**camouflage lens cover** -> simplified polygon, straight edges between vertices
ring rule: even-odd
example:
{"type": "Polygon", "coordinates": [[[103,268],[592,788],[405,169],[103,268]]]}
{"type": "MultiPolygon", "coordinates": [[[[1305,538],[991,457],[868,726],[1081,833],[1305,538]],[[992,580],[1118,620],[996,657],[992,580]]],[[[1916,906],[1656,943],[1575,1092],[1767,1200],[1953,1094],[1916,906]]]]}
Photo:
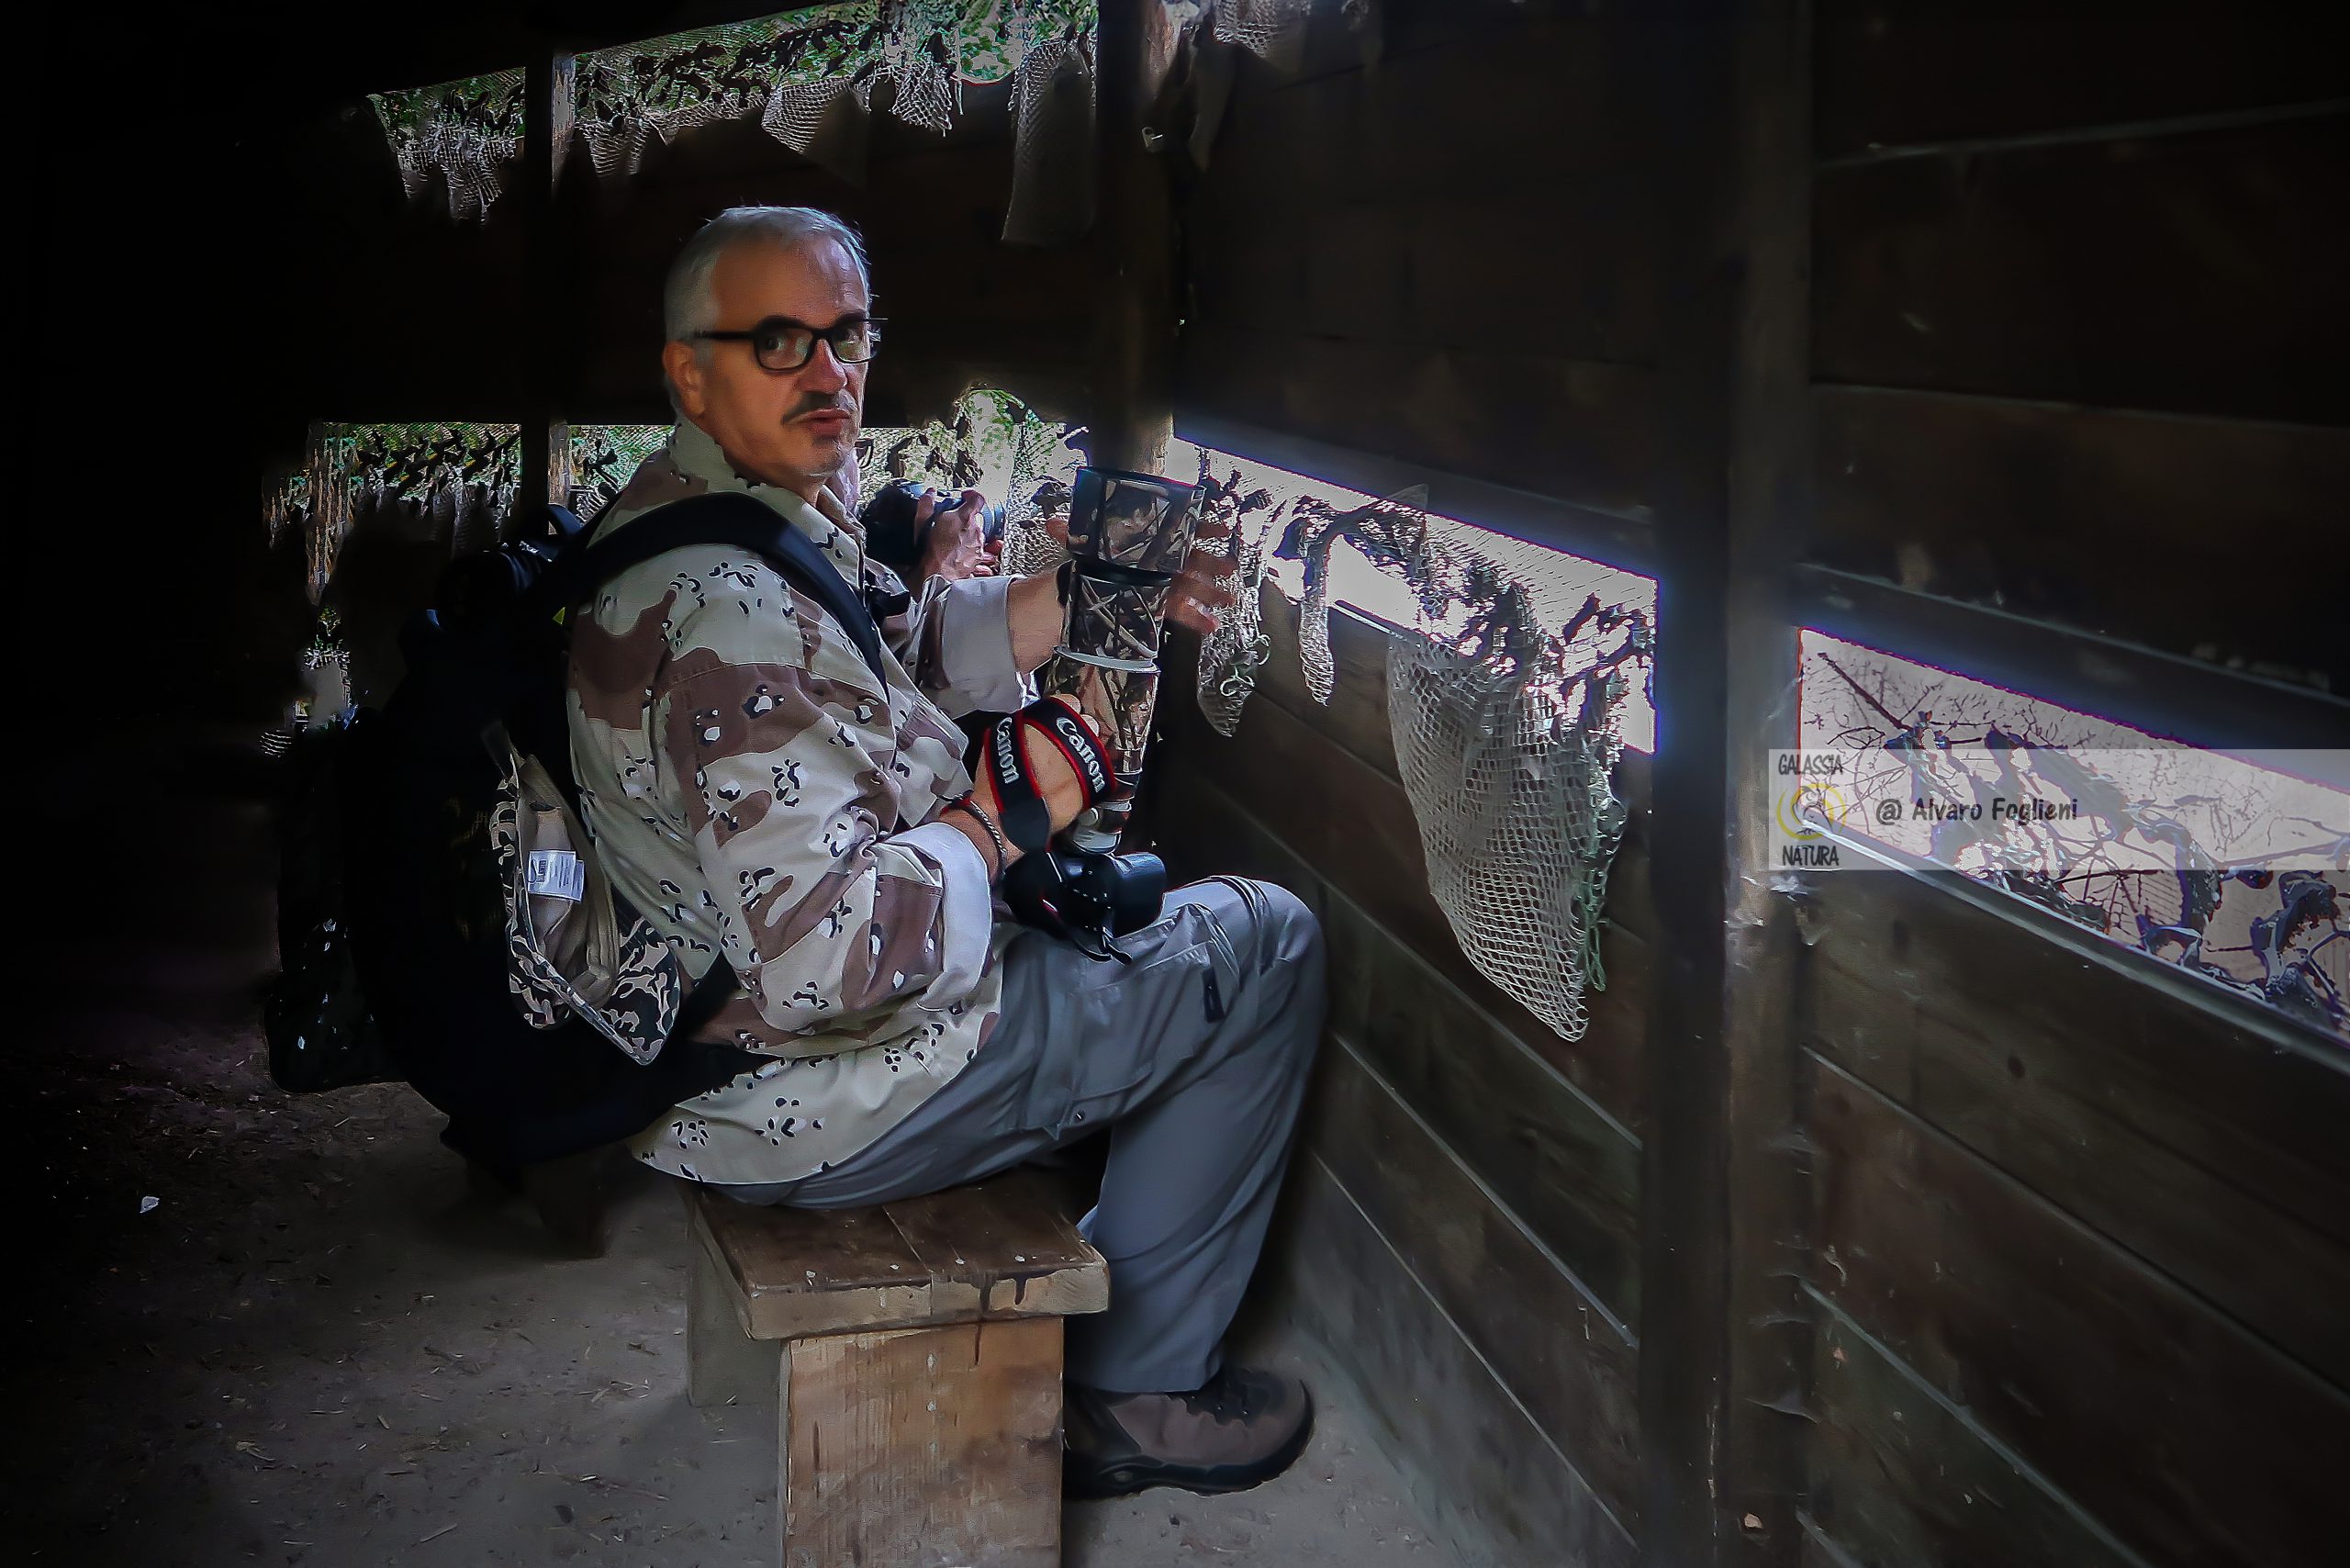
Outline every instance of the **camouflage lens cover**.
{"type": "Polygon", "coordinates": [[[1119,778],[1131,788],[1138,778],[1147,748],[1159,677],[1158,670],[1132,671],[1089,664],[1065,656],[1050,659],[1038,677],[1041,696],[1066,696],[1076,703],[1102,736],[1102,748],[1119,778]]]}
{"type": "Polygon", "coordinates": [[[1088,467],[1080,469],[1072,498],[1069,527],[1070,553],[1081,562],[1089,559],[1170,577],[1181,569],[1192,542],[1196,486],[1157,476],[1088,467]]]}

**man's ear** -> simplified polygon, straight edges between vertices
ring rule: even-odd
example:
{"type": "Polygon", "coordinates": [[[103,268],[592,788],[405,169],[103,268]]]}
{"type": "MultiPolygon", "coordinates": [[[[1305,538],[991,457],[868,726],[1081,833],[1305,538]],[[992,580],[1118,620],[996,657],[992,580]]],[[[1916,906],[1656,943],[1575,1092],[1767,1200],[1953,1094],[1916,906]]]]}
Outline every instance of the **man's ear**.
{"type": "Polygon", "coordinates": [[[665,372],[677,395],[678,405],[688,417],[699,418],[705,408],[704,367],[691,344],[678,341],[670,341],[664,348],[662,361],[665,372]]]}

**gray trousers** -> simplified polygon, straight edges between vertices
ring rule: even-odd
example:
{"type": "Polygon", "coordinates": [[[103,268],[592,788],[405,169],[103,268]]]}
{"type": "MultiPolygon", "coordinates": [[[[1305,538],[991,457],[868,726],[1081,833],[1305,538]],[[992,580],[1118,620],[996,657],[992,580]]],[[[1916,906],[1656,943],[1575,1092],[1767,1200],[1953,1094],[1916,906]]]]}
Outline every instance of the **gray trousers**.
{"type": "Polygon", "coordinates": [[[1134,962],[1096,961],[1039,932],[1024,932],[1005,949],[1002,1019],[973,1060],[908,1117],[858,1154],[796,1182],[720,1187],[739,1201],[822,1208],[861,1206],[925,1193],[982,1178],[1109,1127],[1112,1134],[1100,1202],[1080,1227],[1109,1262],[1112,1303],[1105,1313],[1069,1319],[1066,1368],[1071,1383],[1119,1393],[1190,1391],[1217,1372],[1220,1344],[1255,1266],[1287,1160],[1326,1006],[1321,935],[1312,913],[1289,891],[1269,884],[1219,878],[1173,891],[1158,923],[1121,941],[1134,962]]]}

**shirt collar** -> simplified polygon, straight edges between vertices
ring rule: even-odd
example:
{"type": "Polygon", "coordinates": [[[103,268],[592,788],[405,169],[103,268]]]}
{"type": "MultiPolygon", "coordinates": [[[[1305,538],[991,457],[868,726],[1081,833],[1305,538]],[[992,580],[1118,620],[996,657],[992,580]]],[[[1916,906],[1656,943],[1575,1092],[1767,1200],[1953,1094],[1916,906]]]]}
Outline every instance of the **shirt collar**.
{"type": "Polygon", "coordinates": [[[862,531],[829,484],[820,489],[813,504],[789,489],[742,476],[733,467],[714,438],[690,420],[680,420],[674,429],[668,445],[672,461],[682,475],[700,480],[711,490],[735,490],[754,496],[789,521],[831,557],[852,583],[861,582],[864,564],[862,531]]]}

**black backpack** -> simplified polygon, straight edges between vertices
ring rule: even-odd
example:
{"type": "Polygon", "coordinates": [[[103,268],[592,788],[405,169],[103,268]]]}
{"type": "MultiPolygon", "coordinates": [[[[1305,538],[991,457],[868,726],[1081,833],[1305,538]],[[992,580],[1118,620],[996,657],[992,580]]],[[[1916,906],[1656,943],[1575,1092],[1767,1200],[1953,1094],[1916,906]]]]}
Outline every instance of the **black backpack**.
{"type": "Polygon", "coordinates": [[[381,712],[364,711],[298,750],[316,754],[286,823],[281,909],[302,912],[280,939],[286,969],[264,1008],[273,1075],[290,1091],[402,1078],[451,1118],[443,1141],[487,1167],[504,1173],[632,1137],[677,1103],[717,1086],[765,1059],[741,1048],[691,1039],[737,985],[722,959],[693,988],[660,1055],[639,1066],[576,1019],[550,1029],[526,1024],[509,990],[505,887],[488,828],[504,772],[485,736],[500,724],[520,752],[538,758],[576,807],[565,714],[566,614],[630,566],[684,545],[722,544],[760,555],[795,589],[825,607],[880,677],[885,669],[874,610],[800,531],[752,496],[722,491],[659,507],[595,544],[567,510],[547,507],[547,536],[459,559],[443,574],[434,606],[402,630],[406,674],[381,712]]]}

